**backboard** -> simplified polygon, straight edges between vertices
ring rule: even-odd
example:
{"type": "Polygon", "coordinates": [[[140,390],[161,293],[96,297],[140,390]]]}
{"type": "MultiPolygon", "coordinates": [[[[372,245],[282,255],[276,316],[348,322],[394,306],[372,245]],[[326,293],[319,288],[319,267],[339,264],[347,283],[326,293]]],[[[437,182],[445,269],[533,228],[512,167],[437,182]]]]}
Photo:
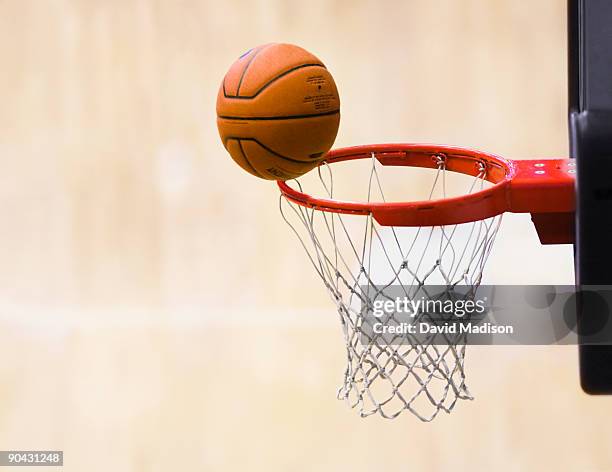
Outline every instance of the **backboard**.
{"type": "MultiPolygon", "coordinates": [[[[577,194],[575,260],[577,287],[612,284],[612,251],[610,247],[612,240],[612,182],[610,178],[612,170],[612,3],[608,0],[568,0],[569,100],[570,155],[577,160],[577,194]]],[[[581,383],[584,390],[592,394],[612,394],[612,345],[580,345],[580,363],[581,383]]],[[[609,314],[597,314],[584,302],[578,309],[578,322],[581,329],[587,329],[609,314]]],[[[606,337],[612,340],[612,331],[606,337]]]]}

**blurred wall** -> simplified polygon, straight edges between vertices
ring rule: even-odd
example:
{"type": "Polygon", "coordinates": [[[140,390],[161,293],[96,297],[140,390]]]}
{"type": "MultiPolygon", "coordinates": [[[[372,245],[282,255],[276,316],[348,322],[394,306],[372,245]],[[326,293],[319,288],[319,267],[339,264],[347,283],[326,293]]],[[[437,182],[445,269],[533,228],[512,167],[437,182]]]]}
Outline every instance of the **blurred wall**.
{"type": "MultiPolygon", "coordinates": [[[[217,136],[214,112],[217,86],[233,59],[255,44],[276,41],[299,43],[323,59],[336,78],[342,98],[342,120],[337,146],[396,141],[447,143],[479,148],[513,158],[567,156],[566,99],[565,1],[550,0],[528,2],[460,0],[426,1],[160,0],[7,0],[0,2],[0,210],[0,351],[5,359],[0,370],[0,449],[56,448],[65,450],[66,470],[358,470],[414,467],[424,470],[555,469],[611,470],[612,458],[604,439],[609,400],[587,398],[579,392],[574,349],[474,350],[468,353],[476,401],[426,427],[407,415],[394,423],[360,418],[333,399],[343,368],[342,339],[332,304],[277,210],[277,188],[243,173],[226,154],[217,136]]],[[[487,273],[489,282],[572,283],[571,247],[540,247],[527,216],[507,217],[487,273]]]]}

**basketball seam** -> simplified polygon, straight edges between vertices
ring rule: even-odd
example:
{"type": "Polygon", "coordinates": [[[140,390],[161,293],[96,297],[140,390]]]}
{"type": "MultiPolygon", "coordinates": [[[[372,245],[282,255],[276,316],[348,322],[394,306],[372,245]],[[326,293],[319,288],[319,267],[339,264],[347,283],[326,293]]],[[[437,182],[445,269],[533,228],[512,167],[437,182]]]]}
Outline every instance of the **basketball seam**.
{"type": "Polygon", "coordinates": [[[275,117],[236,117],[232,116],[220,115],[217,117],[220,118],[230,120],[247,120],[262,121],[269,120],[267,121],[276,120],[303,119],[319,117],[326,116],[330,116],[341,113],[339,109],[333,111],[315,114],[295,115],[275,117]]]}
{"type": "Polygon", "coordinates": [[[247,157],[242,146],[242,144],[241,139],[237,138],[227,138],[226,142],[227,141],[231,139],[235,139],[237,142],[241,153],[245,161],[252,170],[256,175],[262,178],[264,178],[264,177],[251,163],[247,157]]]}
{"type": "Polygon", "coordinates": [[[267,45],[257,50],[252,56],[249,60],[244,68],[240,77],[236,92],[236,95],[239,95],[241,86],[245,75],[249,67],[257,55],[271,45],[267,45]]]}
{"type": "MultiPolygon", "coordinates": [[[[254,142],[260,146],[267,151],[276,156],[287,161],[299,164],[311,164],[314,162],[318,162],[323,159],[315,159],[311,161],[305,161],[293,159],[289,157],[282,155],[268,147],[255,138],[241,138],[229,136],[226,140],[235,139],[239,141],[250,141],[254,142]]],[[[240,144],[241,151],[244,153],[242,149],[242,145],[240,144]]]]}
{"type": "MultiPolygon", "coordinates": [[[[224,94],[225,98],[240,99],[251,99],[257,97],[262,91],[268,87],[273,83],[279,79],[297,70],[308,67],[320,67],[326,70],[326,68],[323,64],[319,63],[308,63],[298,66],[294,67],[274,77],[267,82],[258,89],[255,94],[248,96],[239,96],[239,88],[242,82],[243,77],[246,72],[246,67],[241,77],[238,89],[237,90],[236,95],[227,95],[224,89],[224,94]]],[[[250,65],[250,61],[246,66],[250,65]]]]}

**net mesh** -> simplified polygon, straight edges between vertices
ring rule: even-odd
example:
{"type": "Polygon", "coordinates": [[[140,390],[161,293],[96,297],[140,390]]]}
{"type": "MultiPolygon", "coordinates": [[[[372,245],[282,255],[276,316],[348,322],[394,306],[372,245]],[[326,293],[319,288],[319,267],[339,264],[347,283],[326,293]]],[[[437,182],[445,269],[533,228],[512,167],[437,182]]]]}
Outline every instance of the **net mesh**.
{"type": "MultiPolygon", "coordinates": [[[[407,299],[419,298],[430,284],[443,285],[452,291],[461,286],[473,293],[480,283],[485,265],[501,222],[501,215],[477,222],[448,226],[424,227],[392,227],[379,225],[371,215],[351,215],[328,212],[301,206],[281,196],[280,205],[281,214],[299,240],[337,307],[343,331],[346,348],[347,364],[337,398],[344,400],[364,417],[378,413],[385,418],[394,418],[408,410],[423,421],[431,421],[442,411],[449,414],[458,401],[472,399],[467,386],[464,366],[466,345],[464,334],[448,337],[442,345],[432,339],[417,339],[409,334],[397,334],[391,339],[373,333],[361,307],[371,307],[375,296],[391,298],[390,289],[399,287],[407,299]]],[[[386,201],[383,186],[384,172],[392,172],[394,167],[381,166],[373,153],[364,176],[367,180],[366,201],[386,201]]],[[[328,198],[335,198],[333,167],[341,166],[325,164],[318,169],[311,184],[302,179],[293,181],[300,191],[316,195],[310,187],[316,187],[328,198]]],[[[444,154],[432,154],[437,170],[430,172],[427,199],[433,199],[448,196],[446,161],[444,154]]],[[[486,168],[482,165],[477,176],[469,178],[465,192],[469,193],[482,189],[486,184],[486,168]]],[[[428,316],[424,311],[417,313],[415,321],[428,316]]]]}

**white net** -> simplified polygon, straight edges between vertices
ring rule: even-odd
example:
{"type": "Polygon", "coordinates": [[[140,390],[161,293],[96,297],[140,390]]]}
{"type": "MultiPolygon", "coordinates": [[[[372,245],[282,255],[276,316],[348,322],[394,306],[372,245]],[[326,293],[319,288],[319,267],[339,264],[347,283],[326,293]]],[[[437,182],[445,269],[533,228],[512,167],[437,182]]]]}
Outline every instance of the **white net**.
{"type": "MultiPolygon", "coordinates": [[[[392,227],[379,225],[371,215],[351,215],[328,212],[298,205],[281,196],[280,213],[299,239],[315,269],[337,306],[346,345],[347,364],[338,398],[346,401],[364,417],[377,413],[386,418],[395,418],[404,411],[409,411],[424,421],[431,421],[442,411],[449,413],[459,400],[473,399],[465,382],[465,337],[461,335],[446,339],[444,345],[405,334],[396,334],[392,340],[373,333],[363,313],[362,306],[372,307],[374,297],[386,297],[391,288],[402,290],[407,298],[416,298],[431,284],[442,285],[453,291],[458,285],[473,292],[481,282],[483,271],[501,221],[501,216],[459,225],[428,227],[392,227]]],[[[289,183],[301,191],[326,198],[338,198],[334,185],[355,189],[357,183],[354,175],[340,186],[332,171],[347,164],[322,165],[308,177],[289,183]]],[[[364,160],[368,170],[364,173],[366,190],[365,201],[386,201],[382,183],[386,173],[396,173],[396,167],[381,166],[373,153],[371,160],[364,160]]],[[[429,171],[427,199],[448,197],[446,162],[444,154],[432,154],[438,170],[429,171]]],[[[484,166],[476,177],[463,177],[464,193],[480,190],[487,184],[484,166]]],[[[427,317],[428,313],[420,312],[416,317],[427,317]]]]}

